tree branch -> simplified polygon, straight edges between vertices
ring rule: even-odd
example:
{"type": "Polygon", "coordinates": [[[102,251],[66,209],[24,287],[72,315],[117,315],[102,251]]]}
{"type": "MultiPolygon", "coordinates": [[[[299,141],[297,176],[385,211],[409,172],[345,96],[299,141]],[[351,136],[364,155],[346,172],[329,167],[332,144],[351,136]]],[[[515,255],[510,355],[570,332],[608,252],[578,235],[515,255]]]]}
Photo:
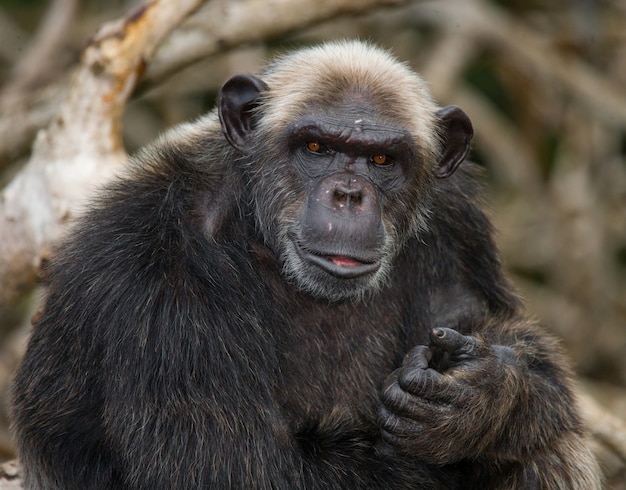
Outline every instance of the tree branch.
{"type": "Polygon", "coordinates": [[[25,291],[34,286],[40,264],[52,242],[60,237],[69,219],[75,215],[84,196],[96,185],[106,180],[125,163],[126,157],[121,138],[121,121],[126,101],[156,49],[169,32],[202,3],[202,0],[183,0],[176,2],[156,0],[146,4],[129,16],[104,26],[94,37],[82,53],[81,61],[74,73],[58,113],[46,129],[41,131],[36,140],[31,158],[25,168],[7,186],[0,195],[0,234],[3,238],[0,247],[0,316],[6,313],[25,291]]]}
{"type": "Polygon", "coordinates": [[[74,17],[78,4],[77,0],[55,0],[50,6],[33,41],[24,55],[20,58],[13,71],[13,78],[4,90],[2,104],[6,103],[32,87],[43,85],[50,73],[57,71],[50,69],[51,65],[56,62],[59,49],[66,39],[68,28],[74,17]]]}
{"type": "Polygon", "coordinates": [[[209,3],[177,30],[159,52],[148,68],[139,89],[145,89],[159,83],[172,74],[200,60],[240,45],[267,40],[343,15],[358,13],[381,7],[397,6],[408,3],[407,0],[318,0],[313,2],[309,0],[275,0],[264,2],[245,0],[225,1],[221,0],[209,3]]]}
{"type": "Polygon", "coordinates": [[[418,17],[425,19],[452,32],[464,31],[476,38],[481,38],[492,47],[504,52],[531,73],[539,72],[557,81],[561,87],[570,92],[582,104],[606,121],[615,124],[626,124],[626,96],[622,87],[601,76],[590,66],[577,58],[568,58],[557,52],[547,40],[520,22],[515,22],[511,16],[482,0],[455,0],[444,2],[424,2],[415,5],[414,11],[418,17]]]}

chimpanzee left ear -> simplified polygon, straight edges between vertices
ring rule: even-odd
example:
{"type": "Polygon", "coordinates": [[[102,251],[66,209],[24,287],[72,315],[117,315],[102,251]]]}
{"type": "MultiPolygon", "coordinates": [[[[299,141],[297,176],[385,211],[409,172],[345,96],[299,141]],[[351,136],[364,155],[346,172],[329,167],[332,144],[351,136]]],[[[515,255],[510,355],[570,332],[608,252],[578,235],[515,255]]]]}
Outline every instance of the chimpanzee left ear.
{"type": "Polygon", "coordinates": [[[473,136],[473,128],[469,118],[458,106],[448,106],[439,110],[437,114],[439,119],[443,149],[442,155],[435,172],[436,177],[441,178],[446,178],[453,174],[468,154],[470,147],[470,142],[473,136]]]}
{"type": "Polygon", "coordinates": [[[244,74],[235,75],[225,82],[218,96],[218,112],[223,132],[228,142],[235,148],[246,154],[251,151],[251,134],[254,128],[253,110],[257,104],[260,94],[268,88],[264,81],[254,75],[244,74]]]}

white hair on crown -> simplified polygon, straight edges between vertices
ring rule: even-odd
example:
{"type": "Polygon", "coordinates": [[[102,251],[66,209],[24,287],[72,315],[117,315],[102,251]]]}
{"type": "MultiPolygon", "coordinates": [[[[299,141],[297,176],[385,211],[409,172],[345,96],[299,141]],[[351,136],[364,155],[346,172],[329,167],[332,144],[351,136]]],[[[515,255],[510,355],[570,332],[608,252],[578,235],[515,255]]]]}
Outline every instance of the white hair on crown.
{"type": "Polygon", "coordinates": [[[399,61],[388,52],[371,44],[359,41],[340,41],[304,48],[282,56],[269,64],[261,76],[270,88],[264,96],[260,109],[263,114],[261,125],[274,130],[307,113],[310,109],[312,102],[328,100],[335,95],[351,90],[367,94],[384,108],[385,113],[407,129],[421,146],[429,151],[436,151],[439,145],[436,123],[438,106],[432,99],[425,82],[405,64],[399,61]]]}

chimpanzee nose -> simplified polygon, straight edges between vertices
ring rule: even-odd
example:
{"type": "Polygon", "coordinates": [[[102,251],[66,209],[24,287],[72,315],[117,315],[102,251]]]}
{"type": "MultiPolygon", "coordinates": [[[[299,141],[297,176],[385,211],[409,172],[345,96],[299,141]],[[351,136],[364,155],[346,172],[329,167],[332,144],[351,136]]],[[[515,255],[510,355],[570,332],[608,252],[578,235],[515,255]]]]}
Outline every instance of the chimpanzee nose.
{"type": "Polygon", "coordinates": [[[360,181],[353,177],[349,176],[344,180],[337,182],[332,195],[332,199],[333,205],[340,208],[344,206],[361,206],[363,199],[363,189],[360,181]]]}
{"type": "Polygon", "coordinates": [[[382,245],[385,236],[381,216],[381,205],[377,190],[371,181],[362,175],[340,172],[323,178],[314,185],[309,194],[303,220],[303,236],[307,242],[325,244],[326,248],[353,252],[360,251],[359,255],[363,256],[382,245]]]}

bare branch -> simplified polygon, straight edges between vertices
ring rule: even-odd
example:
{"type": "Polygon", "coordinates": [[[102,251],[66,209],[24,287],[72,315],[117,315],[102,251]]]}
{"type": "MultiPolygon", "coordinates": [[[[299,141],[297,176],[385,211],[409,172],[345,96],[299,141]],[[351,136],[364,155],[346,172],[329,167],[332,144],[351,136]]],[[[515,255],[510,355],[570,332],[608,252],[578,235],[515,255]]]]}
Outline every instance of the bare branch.
{"type": "Polygon", "coordinates": [[[57,83],[53,83],[48,86],[40,88],[32,92],[27,92],[13,98],[3,97],[0,103],[0,170],[28,153],[39,130],[46,127],[57,113],[67,85],[67,76],[57,83]]]}
{"type": "Polygon", "coordinates": [[[23,489],[20,476],[20,468],[19,464],[15,459],[1,464],[0,467],[0,490],[19,490],[23,489]]]}
{"type": "Polygon", "coordinates": [[[128,17],[104,26],[84,50],[80,64],[76,70],[59,112],[47,128],[39,133],[29,162],[25,168],[0,194],[0,235],[4,238],[0,243],[0,282],[3,286],[0,295],[0,314],[17,300],[22,293],[33,286],[40,263],[51,243],[60,237],[69,219],[75,215],[85,195],[96,185],[108,179],[126,160],[120,132],[124,106],[138,79],[160,43],[178,23],[201,4],[203,0],[182,0],[178,2],[156,0],[145,5],[128,17]]]}
{"type": "Polygon", "coordinates": [[[505,118],[487,99],[468,86],[459,86],[455,93],[455,102],[463,108],[474,122],[476,127],[476,145],[489,160],[491,172],[500,183],[511,189],[524,190],[527,199],[538,194],[541,182],[541,176],[531,149],[510,121],[505,118]]]}
{"type": "Polygon", "coordinates": [[[481,0],[454,0],[445,2],[424,2],[415,6],[414,11],[417,15],[453,32],[463,30],[476,37],[480,37],[489,41],[489,45],[504,52],[531,73],[539,72],[552,78],[572,94],[586,107],[608,122],[626,124],[626,95],[622,87],[601,76],[590,66],[577,58],[568,58],[557,52],[549,41],[520,22],[516,22],[510,16],[481,0]]]}
{"type": "Polygon", "coordinates": [[[4,11],[0,8],[0,58],[11,62],[15,62],[18,60],[24,45],[24,41],[27,37],[26,33],[9,18],[4,11]]]}
{"type": "Polygon", "coordinates": [[[616,417],[595,401],[586,391],[582,390],[579,398],[582,412],[592,430],[593,442],[593,449],[599,461],[602,465],[606,481],[606,488],[623,489],[624,473],[624,465],[626,461],[626,421],[616,417]]]}
{"type": "MultiPolygon", "coordinates": [[[[25,151],[31,145],[37,130],[45,126],[51,119],[60,94],[60,86],[51,87],[47,84],[59,73],[55,66],[59,64],[59,53],[67,38],[70,24],[74,18],[77,7],[77,0],[55,0],[48,10],[35,37],[24,54],[16,58],[11,78],[0,94],[0,121],[0,168],[9,163],[25,151]],[[51,100],[55,105],[50,104],[51,100]]],[[[3,19],[0,15],[0,32],[3,19]]]]}
{"type": "Polygon", "coordinates": [[[50,66],[58,59],[56,55],[67,36],[68,28],[74,17],[78,4],[77,0],[55,0],[51,5],[34,39],[25,55],[21,57],[13,72],[13,78],[10,83],[5,89],[3,96],[4,100],[13,98],[19,93],[37,85],[41,86],[50,70],[50,66]]]}
{"type": "Polygon", "coordinates": [[[496,164],[492,165],[492,171],[499,182],[514,188],[522,188],[527,192],[536,193],[540,177],[531,151],[510,122],[505,119],[492,105],[487,99],[465,84],[459,84],[460,74],[479,49],[478,43],[473,40],[476,36],[466,32],[450,32],[443,36],[431,51],[421,71],[422,75],[429,83],[436,99],[459,105],[467,112],[475,127],[476,146],[482,149],[487,156],[496,164]]]}
{"type": "Polygon", "coordinates": [[[262,2],[246,0],[222,0],[209,3],[185,23],[159,51],[147,70],[141,84],[144,88],[156,84],[181,69],[209,56],[243,44],[266,40],[292,32],[341,15],[363,12],[378,7],[404,5],[408,0],[319,0],[315,2],[308,0],[277,0],[270,2],[262,2]]]}

